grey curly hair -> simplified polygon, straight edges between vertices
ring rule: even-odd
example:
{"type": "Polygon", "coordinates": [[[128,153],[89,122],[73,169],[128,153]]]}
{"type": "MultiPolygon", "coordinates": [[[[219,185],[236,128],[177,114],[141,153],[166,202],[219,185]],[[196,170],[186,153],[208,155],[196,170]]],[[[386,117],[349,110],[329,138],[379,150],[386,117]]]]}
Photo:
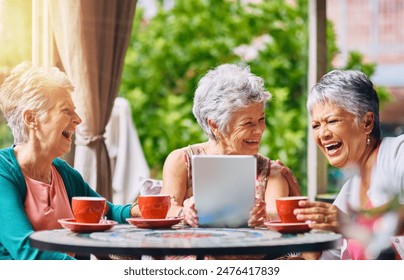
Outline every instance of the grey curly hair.
{"type": "Polygon", "coordinates": [[[227,133],[228,124],[233,113],[240,109],[245,107],[253,103],[261,103],[265,106],[266,102],[273,97],[264,87],[264,82],[262,78],[257,76],[250,72],[249,66],[241,66],[233,64],[223,64],[209,71],[199,82],[195,93],[193,107],[193,113],[199,124],[210,139],[217,139],[208,124],[208,118],[217,124],[220,132],[227,133]]]}

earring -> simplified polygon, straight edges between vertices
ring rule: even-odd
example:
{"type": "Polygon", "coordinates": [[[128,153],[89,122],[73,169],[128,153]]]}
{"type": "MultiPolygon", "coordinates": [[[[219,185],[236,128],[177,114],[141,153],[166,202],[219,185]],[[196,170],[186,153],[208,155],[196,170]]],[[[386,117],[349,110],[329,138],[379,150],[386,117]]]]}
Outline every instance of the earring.
{"type": "Polygon", "coordinates": [[[370,137],[368,134],[367,137],[366,144],[369,145],[370,145],[370,137]]]}

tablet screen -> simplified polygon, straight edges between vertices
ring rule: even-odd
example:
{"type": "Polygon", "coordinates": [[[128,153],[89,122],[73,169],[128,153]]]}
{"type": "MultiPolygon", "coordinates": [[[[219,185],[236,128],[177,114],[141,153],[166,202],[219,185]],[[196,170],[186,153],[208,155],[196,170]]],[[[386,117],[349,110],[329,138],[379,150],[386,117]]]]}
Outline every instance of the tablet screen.
{"type": "Polygon", "coordinates": [[[194,155],[192,158],[192,179],[193,193],[200,227],[228,227],[232,228],[239,227],[247,227],[250,212],[254,205],[255,194],[256,166],[256,158],[251,155],[194,155]]]}

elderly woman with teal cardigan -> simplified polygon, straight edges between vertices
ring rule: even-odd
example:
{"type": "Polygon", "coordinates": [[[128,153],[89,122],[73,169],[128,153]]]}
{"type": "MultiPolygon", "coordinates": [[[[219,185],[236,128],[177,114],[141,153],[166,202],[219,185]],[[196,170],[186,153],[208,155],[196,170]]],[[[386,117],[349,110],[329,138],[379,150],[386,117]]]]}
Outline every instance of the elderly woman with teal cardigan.
{"type": "MultiPolygon", "coordinates": [[[[71,94],[75,89],[64,73],[55,68],[45,68],[33,66],[27,63],[22,63],[13,69],[0,88],[0,108],[13,134],[14,140],[14,146],[0,150],[0,203],[3,209],[0,213],[2,224],[0,228],[0,259],[17,259],[21,260],[42,259],[54,259],[58,260],[75,259],[73,254],[66,252],[47,252],[39,250],[30,246],[29,237],[34,231],[56,229],[61,227],[57,219],[73,218],[70,202],[73,196],[99,196],[83,179],[79,173],[59,157],[70,151],[74,132],[81,119],[76,113],[71,94]]],[[[130,215],[131,205],[114,205],[108,201],[107,218],[123,224],[130,215]]]]}

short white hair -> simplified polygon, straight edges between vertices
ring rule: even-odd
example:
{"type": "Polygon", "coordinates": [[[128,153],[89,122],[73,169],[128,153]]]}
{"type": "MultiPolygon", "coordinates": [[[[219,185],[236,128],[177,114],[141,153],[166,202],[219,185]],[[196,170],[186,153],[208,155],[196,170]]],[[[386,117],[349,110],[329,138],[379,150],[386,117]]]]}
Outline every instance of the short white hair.
{"type": "Polygon", "coordinates": [[[23,62],[15,67],[5,79],[0,89],[0,108],[13,134],[15,144],[20,143],[24,143],[28,141],[28,134],[23,119],[23,113],[27,110],[31,110],[36,113],[39,119],[44,120],[52,105],[50,104],[48,94],[60,90],[65,90],[70,93],[74,92],[74,87],[64,72],[55,67],[46,68],[46,67],[33,66],[27,62],[23,62]]]}
{"type": "Polygon", "coordinates": [[[307,100],[307,108],[311,116],[314,105],[321,103],[328,102],[336,105],[348,112],[355,114],[357,125],[360,119],[368,112],[373,112],[374,116],[374,126],[371,134],[377,139],[381,139],[381,134],[379,114],[379,99],[376,91],[372,83],[365,74],[357,70],[332,70],[323,76],[319,82],[312,88],[307,100]]]}
{"type": "Polygon", "coordinates": [[[224,64],[208,71],[206,75],[202,77],[195,92],[193,107],[193,113],[199,124],[210,139],[216,139],[208,124],[208,118],[216,123],[219,129],[222,133],[226,133],[228,124],[233,113],[240,109],[245,107],[253,103],[262,103],[264,107],[267,101],[273,97],[264,87],[264,82],[262,78],[257,76],[250,72],[249,66],[240,66],[233,64],[224,64]]]}

